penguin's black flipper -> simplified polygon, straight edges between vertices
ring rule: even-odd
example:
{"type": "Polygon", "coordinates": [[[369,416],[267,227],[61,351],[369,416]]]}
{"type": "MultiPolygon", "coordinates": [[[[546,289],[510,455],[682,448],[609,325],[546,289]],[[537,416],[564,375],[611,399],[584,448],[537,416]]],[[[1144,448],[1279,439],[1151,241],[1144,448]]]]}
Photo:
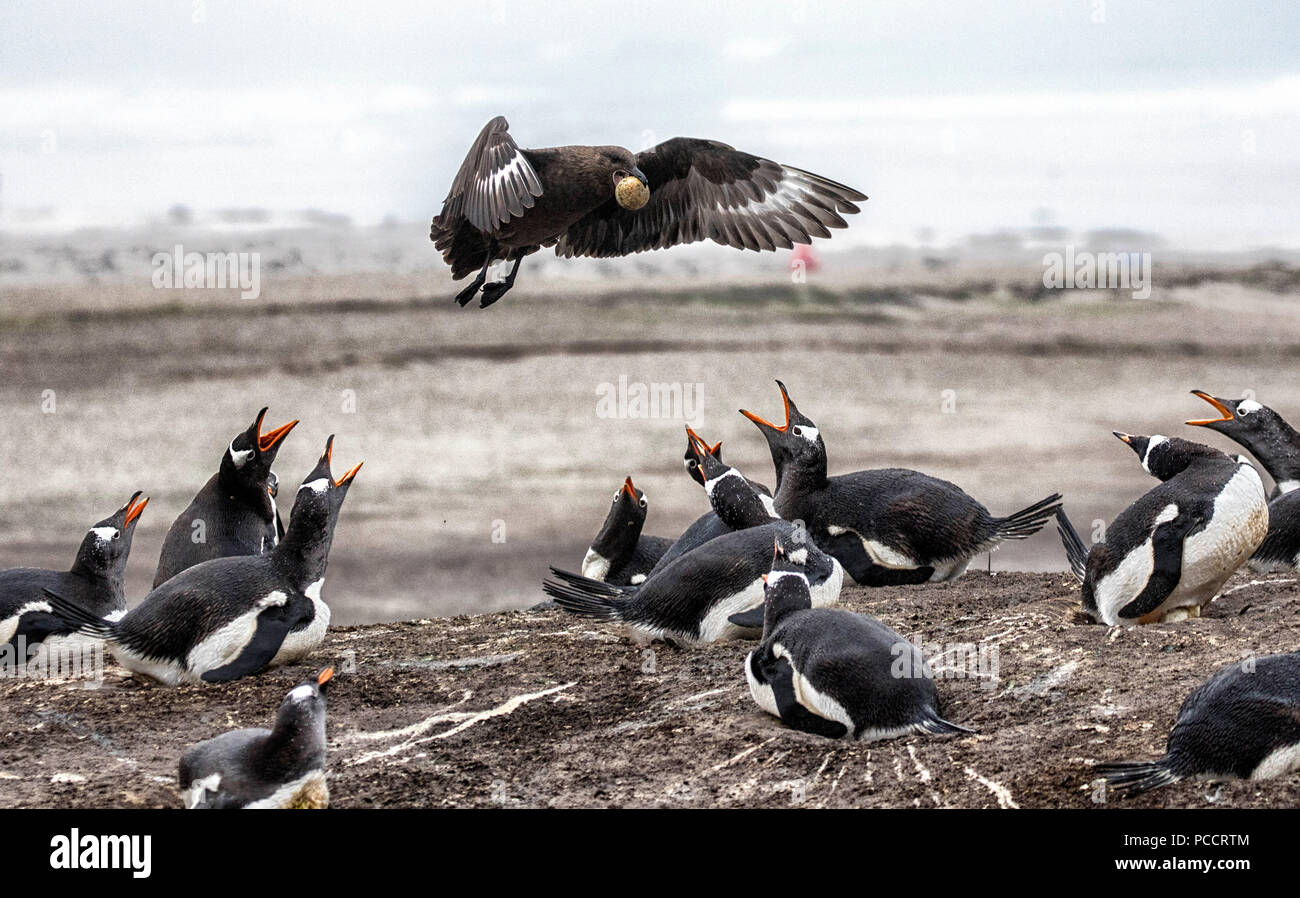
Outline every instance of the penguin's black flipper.
{"type": "Polygon", "coordinates": [[[1126,619],[1141,618],[1157,608],[1177,586],[1181,579],[1184,539],[1204,527],[1206,520],[1202,514],[1183,512],[1172,520],[1157,526],[1152,535],[1153,569],[1144,588],[1139,595],[1119,610],[1118,617],[1126,619]]]}
{"type": "Polygon", "coordinates": [[[99,638],[112,639],[116,633],[116,628],[113,622],[103,619],[47,588],[42,588],[54,616],[66,622],[68,630],[79,632],[99,638]]]}
{"type": "Polygon", "coordinates": [[[934,568],[930,566],[923,566],[911,569],[899,569],[889,568],[872,563],[860,576],[853,574],[854,579],[859,585],[871,587],[910,585],[917,585],[927,583],[934,574],[934,568]]]}
{"type": "Polygon", "coordinates": [[[274,658],[292,627],[293,617],[272,612],[281,610],[277,608],[259,615],[253,637],[236,658],[223,666],[206,671],[199,676],[202,680],[209,683],[226,682],[257,673],[266,668],[274,658]]]}
{"type": "Polygon", "coordinates": [[[727,620],[735,626],[749,629],[762,630],[764,623],[764,605],[761,604],[755,608],[730,615],[727,620]]]}
{"type": "Polygon", "coordinates": [[[830,738],[843,738],[849,730],[842,723],[821,717],[813,713],[798,702],[793,685],[794,671],[788,660],[782,657],[773,664],[765,667],[764,673],[770,686],[782,720],[793,728],[830,738]]]}
{"type": "Polygon", "coordinates": [[[1062,507],[1058,507],[1055,512],[1058,532],[1067,555],[1067,559],[1072,573],[1081,583],[1085,580],[1087,560],[1089,551],[1076,531],[1062,507]]]}
{"type": "Polygon", "coordinates": [[[17,628],[8,643],[17,647],[20,638],[24,640],[26,648],[30,651],[50,636],[66,635],[75,631],[75,627],[57,615],[47,612],[35,611],[23,614],[19,620],[17,628]]]}

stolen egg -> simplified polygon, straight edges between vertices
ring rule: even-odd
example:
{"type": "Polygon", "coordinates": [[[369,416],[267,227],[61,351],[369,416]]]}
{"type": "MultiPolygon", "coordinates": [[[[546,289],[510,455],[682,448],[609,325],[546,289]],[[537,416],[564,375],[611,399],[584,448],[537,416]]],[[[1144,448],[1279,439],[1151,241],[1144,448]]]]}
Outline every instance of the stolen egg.
{"type": "Polygon", "coordinates": [[[633,211],[639,210],[647,204],[650,196],[649,188],[637,178],[633,176],[629,176],[620,180],[616,187],[616,199],[619,205],[626,209],[633,211]]]}

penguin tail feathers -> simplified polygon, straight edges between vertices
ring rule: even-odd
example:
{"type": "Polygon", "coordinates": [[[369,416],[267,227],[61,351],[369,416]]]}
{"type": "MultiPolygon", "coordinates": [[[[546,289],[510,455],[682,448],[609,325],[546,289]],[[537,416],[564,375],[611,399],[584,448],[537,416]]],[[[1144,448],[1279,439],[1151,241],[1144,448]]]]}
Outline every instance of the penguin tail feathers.
{"type": "Polygon", "coordinates": [[[62,620],[77,632],[102,639],[111,639],[117,634],[114,623],[97,616],[71,601],[45,587],[43,591],[54,615],[62,620]]]}
{"type": "Polygon", "coordinates": [[[620,598],[629,596],[637,591],[635,586],[621,586],[590,578],[577,573],[550,566],[551,575],[566,583],[579,588],[590,594],[596,594],[620,598]]]}
{"type": "Polygon", "coordinates": [[[585,617],[613,621],[621,620],[622,591],[602,582],[552,568],[559,580],[544,580],[543,592],[552,598],[566,611],[585,617]]]}
{"type": "Polygon", "coordinates": [[[924,732],[937,735],[957,734],[972,735],[978,731],[958,725],[943,719],[936,714],[921,722],[920,727],[924,732]]]}
{"type": "Polygon", "coordinates": [[[1038,532],[1061,505],[1062,495],[1055,493],[1035,503],[1004,518],[995,519],[996,529],[991,539],[999,542],[1003,541],[1024,539],[1038,532]]]}
{"type": "Polygon", "coordinates": [[[1085,579],[1087,558],[1089,551],[1068,518],[1062,507],[1056,511],[1057,529],[1066,553],[1071,572],[1082,583],[1085,579]]]}
{"type": "Polygon", "coordinates": [[[1130,794],[1137,794],[1177,782],[1184,777],[1171,769],[1169,757],[1151,762],[1119,762],[1098,764],[1092,769],[1107,781],[1108,786],[1130,794]]]}

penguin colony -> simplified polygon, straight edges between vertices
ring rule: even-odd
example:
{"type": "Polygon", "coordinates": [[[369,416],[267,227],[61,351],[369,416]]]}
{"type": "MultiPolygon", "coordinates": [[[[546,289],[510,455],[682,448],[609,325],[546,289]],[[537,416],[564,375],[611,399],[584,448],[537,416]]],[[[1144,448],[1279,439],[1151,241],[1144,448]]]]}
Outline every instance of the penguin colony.
{"type": "MultiPolygon", "coordinates": [[[[1055,493],[1007,516],[997,516],[954,484],[900,467],[829,476],[826,439],[778,380],[784,412],[780,425],[743,410],[764,436],[774,464],[774,491],[724,462],[721,449],[686,427],[685,472],[703,489],[710,508],[674,539],[643,534],[649,501],[629,476],[618,489],[578,573],[553,566],[542,590],[568,613],[618,624],[634,641],[686,646],[735,639],[756,641],[738,669],[756,706],[790,727],[832,739],[881,740],[912,734],[961,737],[974,731],[944,717],[933,677],[918,648],[871,616],[834,607],[846,577],[863,586],[922,584],[959,578],[974,558],[1008,540],[1026,539],[1054,518],[1087,615],[1109,626],[1195,618],[1242,564],[1258,571],[1300,570],[1300,435],[1275,412],[1252,399],[1225,400],[1194,390],[1219,416],[1185,422],[1219,431],[1249,449],[1278,485],[1270,497],[1252,462],[1182,438],[1115,432],[1157,483],[1114,519],[1101,542],[1085,546],[1055,493]]],[[[325,637],[331,613],[321,594],[331,545],[343,501],[362,464],[336,477],[332,470],[333,435],[294,497],[286,527],[277,509],[278,481],[270,465],[297,421],[263,432],[264,410],[224,448],[217,470],[167,532],[152,591],[128,610],[123,578],[136,526],[149,501],[137,491],[121,508],[89,529],[68,572],[23,568],[0,572],[0,639],[30,656],[101,639],[133,677],[164,686],[221,683],[308,659],[325,637]]],[[[1159,760],[1104,763],[1093,770],[1119,791],[1139,792],[1194,777],[1266,779],[1300,769],[1300,656],[1298,652],[1225,667],[1189,694],[1159,760]]],[[[288,692],[270,728],[231,731],[196,744],[179,761],[179,785],[188,808],[327,808],[325,694],[334,672],[329,666],[288,692]]]]}

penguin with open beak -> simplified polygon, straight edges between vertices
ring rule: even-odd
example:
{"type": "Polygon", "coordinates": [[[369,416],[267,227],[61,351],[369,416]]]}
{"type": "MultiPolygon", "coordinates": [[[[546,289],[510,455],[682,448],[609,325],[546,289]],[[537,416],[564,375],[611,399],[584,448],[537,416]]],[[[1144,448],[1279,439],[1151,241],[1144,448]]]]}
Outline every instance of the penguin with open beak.
{"type": "Polygon", "coordinates": [[[69,643],[76,642],[75,629],[52,612],[43,589],[54,589],[89,614],[115,621],[126,613],[124,576],[136,526],[149,501],[137,491],[123,507],[91,527],[83,538],[71,568],[66,571],[22,568],[0,571],[0,642],[25,647],[29,653],[38,646],[71,648],[69,643]]]}
{"type": "Polygon", "coordinates": [[[264,434],[261,429],[268,408],[262,408],[251,426],[231,440],[216,471],[172,525],[166,536],[153,583],[154,589],[185,569],[210,559],[244,555],[260,555],[271,551],[283,536],[283,527],[275,504],[278,482],[270,469],[284,440],[299,422],[295,420],[264,434]]]}
{"type": "Polygon", "coordinates": [[[1274,410],[1251,399],[1232,400],[1216,398],[1200,390],[1192,390],[1193,394],[1211,404],[1220,417],[1188,420],[1189,425],[1205,427],[1223,434],[1250,450],[1275,482],[1269,498],[1269,527],[1265,538],[1249,561],[1251,569],[1261,573],[1300,571],[1300,435],[1274,410]]]}
{"type": "Polygon", "coordinates": [[[912,470],[896,468],[866,470],[828,477],[828,457],[824,440],[815,422],[796,408],[784,384],[777,380],[784,406],[785,422],[779,425],[744,409],[740,412],[755,424],[767,440],[776,470],[775,510],[784,520],[804,520],[813,541],[838,559],[859,585],[886,586],[948,581],[960,577],[974,557],[1007,541],[1027,538],[1040,530],[1061,502],[1056,493],[1007,516],[999,518],[955,484],[912,470]]]}
{"type": "Polygon", "coordinates": [[[361,464],[335,479],[331,472],[333,436],[329,437],[322,456],[297,493],[284,540],[267,554],[212,559],[189,568],[155,589],[117,622],[92,615],[51,590],[45,590],[52,612],[83,633],[106,640],[118,661],[132,672],[165,685],[223,682],[258,673],[268,667],[299,661],[311,653],[324,638],[331,614],[321,595],[329,554],[341,507],[361,464]]]}
{"type": "Polygon", "coordinates": [[[333,667],[327,667],[289,692],[283,700],[272,728],[249,728],[227,732],[194,745],[186,751],[179,762],[179,781],[187,809],[323,809],[329,806],[329,793],[326,781],[326,690],[334,675],[333,667]]]}
{"type": "Polygon", "coordinates": [[[643,534],[642,530],[648,513],[648,501],[644,493],[636,488],[629,475],[615,495],[602,527],[591,544],[582,563],[581,573],[586,577],[618,585],[636,584],[643,581],[659,559],[673,543],[671,539],[643,534]]]}

